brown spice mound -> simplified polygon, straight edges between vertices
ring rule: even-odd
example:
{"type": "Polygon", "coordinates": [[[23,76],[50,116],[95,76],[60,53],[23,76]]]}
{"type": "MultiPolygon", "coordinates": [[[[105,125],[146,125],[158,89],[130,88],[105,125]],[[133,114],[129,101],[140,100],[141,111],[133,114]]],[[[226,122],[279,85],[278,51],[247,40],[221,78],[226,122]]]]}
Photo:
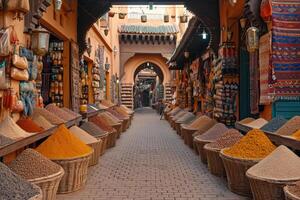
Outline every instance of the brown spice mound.
{"type": "Polygon", "coordinates": [[[74,116],[69,113],[58,107],[54,104],[50,104],[45,107],[46,109],[54,114],[60,118],[66,121],[70,121],[74,119],[74,116]]]}
{"type": "Polygon", "coordinates": [[[252,129],[254,130],[249,131],[242,139],[231,147],[227,149],[224,150],[224,154],[231,156],[231,157],[249,159],[260,159],[264,158],[269,155],[272,151],[276,149],[276,146],[272,144],[272,143],[269,139],[262,131],[257,129],[252,129]]]}
{"type": "Polygon", "coordinates": [[[296,131],[300,129],[300,116],[296,116],[294,117],[287,122],[279,129],[275,132],[276,134],[283,135],[291,135],[296,132],[296,131]]]}
{"type": "Polygon", "coordinates": [[[224,134],[228,129],[225,125],[221,123],[218,123],[216,124],[211,128],[207,131],[201,135],[196,137],[197,139],[210,141],[212,142],[214,141],[224,134]]]}
{"type": "Polygon", "coordinates": [[[42,116],[48,121],[52,124],[57,125],[59,125],[65,123],[66,121],[60,118],[54,114],[45,109],[41,108],[35,108],[33,114],[33,118],[34,118],[40,115],[42,116]]]}
{"type": "Polygon", "coordinates": [[[103,117],[95,116],[93,117],[92,117],[88,120],[91,122],[92,122],[98,126],[103,130],[109,132],[113,132],[116,130],[110,126],[107,122],[104,122],[106,121],[101,118],[103,117]]]}
{"type": "Polygon", "coordinates": [[[214,142],[207,144],[206,146],[213,149],[221,150],[221,149],[230,147],[240,140],[243,136],[238,130],[234,129],[230,129],[227,131],[219,138],[214,142]]]}

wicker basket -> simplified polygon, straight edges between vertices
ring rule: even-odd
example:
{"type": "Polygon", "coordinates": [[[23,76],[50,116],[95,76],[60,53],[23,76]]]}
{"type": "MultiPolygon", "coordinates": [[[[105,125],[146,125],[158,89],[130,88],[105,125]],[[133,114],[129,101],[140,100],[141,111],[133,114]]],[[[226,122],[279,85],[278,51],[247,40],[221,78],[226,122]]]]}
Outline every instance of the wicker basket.
{"type": "Polygon", "coordinates": [[[117,133],[117,138],[119,139],[121,135],[122,129],[122,125],[123,124],[120,123],[112,125],[113,128],[116,129],[117,133]]]}
{"type": "Polygon", "coordinates": [[[105,152],[107,148],[107,146],[108,134],[104,134],[96,137],[97,139],[101,139],[102,141],[101,155],[103,155],[105,152]]]}
{"type": "Polygon", "coordinates": [[[251,197],[252,195],[249,181],[247,177],[246,176],[246,171],[251,167],[259,162],[261,160],[255,160],[241,159],[230,157],[226,155],[223,153],[225,149],[222,149],[220,153],[220,157],[221,157],[224,164],[225,169],[227,177],[228,185],[229,189],[233,192],[243,196],[246,196],[251,197]]]}
{"type": "Polygon", "coordinates": [[[51,160],[58,164],[64,169],[65,173],[62,178],[58,188],[58,193],[62,194],[65,193],[70,193],[81,189],[85,184],[87,179],[88,169],[89,162],[93,151],[92,152],[86,155],[81,157],[62,160],[51,160]]]}
{"type": "Polygon", "coordinates": [[[176,122],[175,123],[175,129],[178,135],[180,135],[181,130],[180,129],[181,124],[176,122]]]}
{"type": "Polygon", "coordinates": [[[202,163],[207,164],[207,157],[206,150],[204,148],[205,145],[209,143],[211,143],[211,141],[198,139],[194,138],[195,149],[196,147],[197,151],[195,152],[198,152],[200,156],[202,163]]]}
{"type": "Polygon", "coordinates": [[[182,129],[183,136],[185,144],[189,146],[189,147],[193,149],[193,134],[198,130],[194,129],[190,129],[186,127],[183,126],[182,129]]]}
{"type": "Polygon", "coordinates": [[[283,188],[287,185],[291,184],[299,180],[300,179],[288,180],[284,181],[274,180],[268,180],[253,176],[248,173],[246,173],[247,178],[248,177],[250,184],[254,200],[263,200],[268,199],[277,200],[281,200],[285,198],[284,192],[283,188]]]}
{"type": "Polygon", "coordinates": [[[300,200],[300,197],[293,194],[288,190],[288,186],[285,186],[284,189],[285,196],[285,200],[300,200]]]}
{"type": "Polygon", "coordinates": [[[94,151],[92,155],[91,156],[90,163],[89,161],[89,166],[91,166],[95,165],[99,163],[99,158],[101,155],[102,149],[102,145],[103,143],[101,139],[96,142],[89,144],[88,144],[90,147],[94,149],[94,151]]]}
{"type": "Polygon", "coordinates": [[[214,175],[221,177],[226,177],[226,174],[223,162],[219,155],[220,151],[221,150],[210,148],[206,145],[202,148],[204,148],[206,152],[208,168],[210,172],[214,175]]]}
{"type": "Polygon", "coordinates": [[[42,193],[42,199],[45,200],[54,200],[56,199],[56,195],[58,188],[60,182],[64,174],[64,169],[62,168],[61,167],[60,171],[52,175],[40,178],[27,180],[30,182],[38,186],[41,189],[42,193]]]}
{"type": "Polygon", "coordinates": [[[39,190],[39,194],[36,195],[28,199],[29,200],[43,200],[43,193],[41,189],[42,188],[37,187],[39,186],[34,185],[33,187],[38,189],[39,190]]]}

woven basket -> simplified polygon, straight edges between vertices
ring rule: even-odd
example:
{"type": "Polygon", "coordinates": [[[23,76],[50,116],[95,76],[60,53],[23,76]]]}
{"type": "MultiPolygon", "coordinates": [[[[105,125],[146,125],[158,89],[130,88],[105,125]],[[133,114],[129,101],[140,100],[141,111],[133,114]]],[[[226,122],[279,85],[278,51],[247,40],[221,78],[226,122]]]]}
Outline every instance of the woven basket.
{"type": "Polygon", "coordinates": [[[122,125],[123,124],[120,123],[112,125],[113,128],[116,129],[117,133],[117,137],[119,140],[122,130],[122,125]]]}
{"type": "Polygon", "coordinates": [[[87,178],[89,161],[93,152],[81,157],[62,160],[51,160],[58,164],[64,169],[65,173],[61,180],[61,181],[58,188],[58,193],[62,194],[65,193],[70,193],[81,189],[85,185],[87,178]]]}
{"type": "Polygon", "coordinates": [[[219,155],[220,151],[221,150],[215,149],[213,149],[206,146],[208,145],[205,145],[204,148],[206,152],[208,168],[210,172],[214,175],[221,177],[226,177],[226,174],[223,162],[219,155]]]}
{"type": "Polygon", "coordinates": [[[209,143],[211,143],[211,141],[203,140],[194,138],[194,140],[195,148],[196,148],[198,153],[199,153],[202,163],[207,164],[207,157],[206,150],[204,148],[205,145],[209,143]]]}
{"type": "Polygon", "coordinates": [[[234,158],[226,155],[223,153],[225,149],[222,149],[220,153],[220,157],[221,157],[224,164],[225,169],[227,177],[228,185],[229,189],[233,192],[243,196],[247,196],[250,197],[252,196],[251,191],[250,184],[248,179],[246,176],[246,171],[251,167],[259,162],[261,160],[251,160],[234,158]]]}
{"type": "Polygon", "coordinates": [[[176,122],[175,123],[175,129],[178,135],[180,135],[181,131],[180,128],[181,124],[176,122]]]}
{"type": "Polygon", "coordinates": [[[107,146],[108,134],[104,134],[100,136],[95,137],[98,139],[101,139],[102,141],[101,155],[103,155],[105,152],[107,148],[107,146]]]}
{"type": "Polygon", "coordinates": [[[283,188],[287,185],[291,184],[299,180],[300,179],[288,180],[284,181],[274,180],[268,180],[253,176],[248,173],[246,173],[247,178],[248,177],[250,184],[254,200],[263,200],[267,199],[274,200],[281,200],[285,198],[284,192],[283,188]]]}
{"type": "Polygon", "coordinates": [[[64,170],[62,167],[58,172],[52,175],[40,178],[27,180],[30,182],[38,186],[41,189],[42,193],[42,199],[45,200],[54,200],[56,199],[56,195],[58,188],[60,182],[64,174],[64,170]]]}
{"type": "Polygon", "coordinates": [[[285,186],[284,188],[285,200],[300,200],[300,197],[293,194],[288,190],[288,186],[285,186]]]}
{"type": "Polygon", "coordinates": [[[185,144],[189,146],[189,147],[193,149],[193,134],[198,130],[194,129],[188,129],[184,127],[182,127],[182,131],[185,144]]]}
{"type": "Polygon", "coordinates": [[[28,199],[29,200],[43,200],[43,193],[41,189],[42,188],[37,187],[39,186],[34,185],[33,187],[38,189],[39,190],[39,194],[36,195],[28,199]]]}
{"type": "Polygon", "coordinates": [[[114,131],[109,134],[110,140],[107,147],[110,148],[115,147],[116,146],[117,136],[118,136],[117,131],[114,131]]]}
{"type": "Polygon", "coordinates": [[[99,163],[99,159],[101,155],[102,149],[102,142],[103,144],[102,140],[98,140],[98,141],[87,145],[91,146],[90,147],[94,149],[94,151],[89,162],[89,166],[91,166],[95,165],[99,163]]]}

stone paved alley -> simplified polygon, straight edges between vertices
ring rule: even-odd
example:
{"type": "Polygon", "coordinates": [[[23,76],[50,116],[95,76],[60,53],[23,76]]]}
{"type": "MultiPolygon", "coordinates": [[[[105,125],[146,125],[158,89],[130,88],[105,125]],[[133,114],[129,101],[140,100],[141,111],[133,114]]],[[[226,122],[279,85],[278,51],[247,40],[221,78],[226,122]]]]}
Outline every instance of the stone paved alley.
{"type": "Polygon", "coordinates": [[[136,112],[131,128],[124,133],[115,147],[107,151],[101,159],[101,163],[91,169],[86,187],[79,191],[71,194],[58,196],[58,200],[123,200],[127,199],[146,200],[150,199],[157,200],[191,200],[195,199],[208,200],[233,200],[246,199],[230,192],[226,187],[226,182],[219,178],[215,177],[209,173],[206,166],[202,164],[200,160],[191,149],[189,149],[170,127],[165,120],[160,120],[155,111],[149,108],[144,108],[136,112]]]}

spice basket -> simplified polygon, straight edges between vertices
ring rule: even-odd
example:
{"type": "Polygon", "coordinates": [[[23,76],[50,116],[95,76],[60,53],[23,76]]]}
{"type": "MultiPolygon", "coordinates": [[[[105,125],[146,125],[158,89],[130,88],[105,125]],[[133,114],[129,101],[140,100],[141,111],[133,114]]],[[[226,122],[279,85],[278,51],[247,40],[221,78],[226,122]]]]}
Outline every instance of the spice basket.
{"type": "Polygon", "coordinates": [[[37,188],[39,190],[39,194],[36,195],[28,199],[29,200],[43,200],[43,193],[41,189],[42,188],[37,187],[39,186],[34,185],[34,188],[37,188]]]}
{"type": "Polygon", "coordinates": [[[81,157],[74,158],[61,160],[51,160],[54,162],[58,164],[64,169],[65,173],[62,178],[58,188],[58,193],[62,194],[66,193],[70,193],[81,189],[85,184],[87,179],[88,169],[89,162],[92,154],[93,154],[93,149],[92,152],[88,154],[81,157]]]}
{"type": "Polygon", "coordinates": [[[243,196],[247,196],[250,197],[252,196],[251,191],[250,184],[248,179],[246,176],[246,171],[251,167],[259,162],[260,160],[241,159],[228,156],[223,153],[225,149],[222,149],[220,153],[220,157],[221,157],[225,168],[228,184],[228,188],[233,192],[243,196]]]}
{"type": "Polygon", "coordinates": [[[207,164],[207,157],[206,150],[204,148],[205,145],[212,142],[212,141],[197,139],[198,138],[194,138],[194,143],[198,153],[199,153],[202,163],[207,164]]]}
{"type": "Polygon", "coordinates": [[[193,149],[193,134],[198,130],[196,129],[191,129],[187,127],[183,126],[182,129],[183,136],[185,144],[186,144],[191,148],[193,149]]]}
{"type": "Polygon", "coordinates": [[[204,148],[206,152],[208,168],[210,172],[214,175],[218,176],[219,177],[226,177],[226,174],[223,162],[219,154],[220,152],[220,150],[212,148],[210,148],[206,145],[205,144],[203,148],[204,148]]]}
{"type": "Polygon", "coordinates": [[[116,145],[117,135],[117,131],[115,130],[111,132],[110,132],[108,136],[107,144],[107,148],[111,148],[115,146],[116,145]]]}
{"type": "Polygon", "coordinates": [[[297,179],[283,181],[281,180],[270,180],[264,179],[250,175],[249,173],[246,173],[247,178],[248,177],[250,184],[253,196],[254,199],[259,200],[271,199],[274,200],[281,200],[285,198],[284,192],[283,188],[287,185],[291,184],[299,180],[299,178],[297,179]]]}
{"type": "Polygon", "coordinates": [[[101,155],[103,155],[104,154],[107,147],[108,133],[104,134],[101,135],[96,137],[97,139],[101,139],[102,140],[102,144],[101,155]]]}
{"type": "Polygon", "coordinates": [[[128,129],[130,125],[130,121],[129,118],[126,118],[124,119],[126,130],[128,129]]]}
{"type": "Polygon", "coordinates": [[[101,156],[102,146],[102,142],[103,144],[102,140],[97,139],[99,140],[98,141],[87,145],[91,146],[90,147],[94,149],[94,151],[89,162],[89,166],[91,166],[95,165],[99,163],[99,157],[101,156]]]}
{"type": "Polygon", "coordinates": [[[177,122],[175,122],[175,129],[177,134],[180,135],[180,126],[181,124],[177,122]]]}
{"type": "Polygon", "coordinates": [[[284,187],[285,200],[300,200],[300,197],[293,194],[289,191],[287,186],[284,187]]]}
{"type": "Polygon", "coordinates": [[[54,200],[56,199],[56,195],[58,188],[60,182],[64,174],[64,169],[62,168],[61,167],[60,171],[52,175],[40,178],[28,180],[29,182],[34,184],[38,186],[41,189],[42,193],[42,198],[40,199],[47,200],[54,200]]]}
{"type": "Polygon", "coordinates": [[[117,137],[119,140],[122,130],[122,125],[123,124],[120,123],[112,125],[113,128],[116,129],[117,133],[117,137]]]}

